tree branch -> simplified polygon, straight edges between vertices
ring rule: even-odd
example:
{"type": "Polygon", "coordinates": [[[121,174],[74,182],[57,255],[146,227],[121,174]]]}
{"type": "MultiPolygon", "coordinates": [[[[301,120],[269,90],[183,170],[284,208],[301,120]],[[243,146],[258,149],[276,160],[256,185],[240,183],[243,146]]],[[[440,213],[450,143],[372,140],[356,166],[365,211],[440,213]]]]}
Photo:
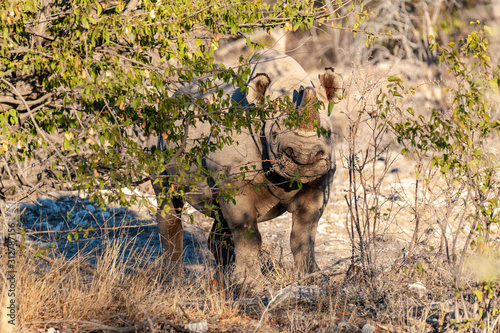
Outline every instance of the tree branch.
{"type": "Polygon", "coordinates": [[[139,1],[140,0],[130,0],[125,9],[122,13],[123,16],[128,16],[132,10],[134,10],[136,8],[139,1]]]}
{"type": "MultiPolygon", "coordinates": [[[[53,96],[55,92],[50,92],[52,93],[48,93],[41,97],[35,100],[25,101],[25,102],[21,100],[5,96],[0,96],[0,103],[7,103],[12,104],[21,105],[25,104],[30,106],[33,105],[40,103],[45,100],[53,96]]],[[[16,109],[19,110],[19,109],[20,108],[16,109]]]]}

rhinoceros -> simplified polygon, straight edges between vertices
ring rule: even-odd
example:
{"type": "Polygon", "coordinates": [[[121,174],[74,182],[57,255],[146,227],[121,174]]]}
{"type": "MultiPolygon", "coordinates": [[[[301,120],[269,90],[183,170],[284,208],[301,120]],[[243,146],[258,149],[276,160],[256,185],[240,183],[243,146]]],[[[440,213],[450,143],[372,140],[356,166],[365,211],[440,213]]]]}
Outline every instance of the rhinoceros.
{"type": "MultiPolygon", "coordinates": [[[[185,199],[194,207],[216,219],[209,237],[209,245],[218,265],[227,266],[235,261],[233,275],[239,280],[261,277],[258,261],[262,240],[257,224],[269,220],[288,212],[292,214],[292,226],[290,242],[295,268],[299,274],[306,274],[319,270],[315,258],[315,236],[318,222],[328,202],[336,166],[332,134],[332,121],[326,109],[330,102],[337,101],[342,93],[342,78],[330,67],[325,69],[324,74],[319,75],[320,87],[315,87],[305,71],[293,58],[272,49],[266,49],[253,56],[249,64],[252,73],[245,90],[231,87],[223,89],[233,100],[243,107],[259,105],[263,102],[287,96],[294,102],[299,114],[307,111],[302,123],[296,128],[285,128],[282,122],[271,119],[264,121],[258,132],[247,131],[231,136],[237,144],[224,146],[221,150],[206,153],[203,164],[212,174],[238,174],[242,165],[255,165],[251,176],[242,181],[231,177],[224,181],[240,187],[233,201],[219,200],[217,211],[203,211],[207,207],[217,201],[218,185],[214,183],[214,177],[209,177],[206,182],[196,184],[196,191],[185,199]],[[301,181],[290,184],[296,177],[301,181]],[[319,136],[318,127],[324,128],[319,136]]],[[[178,171],[174,168],[166,171],[167,177],[160,178],[153,185],[160,204],[156,215],[166,257],[174,264],[180,264],[183,246],[183,230],[180,214],[184,205],[184,199],[175,198],[169,202],[160,200],[164,189],[169,188],[168,175],[173,175],[178,171]]],[[[210,126],[205,124],[198,124],[193,128],[189,128],[188,148],[196,140],[210,137],[210,126]]]]}

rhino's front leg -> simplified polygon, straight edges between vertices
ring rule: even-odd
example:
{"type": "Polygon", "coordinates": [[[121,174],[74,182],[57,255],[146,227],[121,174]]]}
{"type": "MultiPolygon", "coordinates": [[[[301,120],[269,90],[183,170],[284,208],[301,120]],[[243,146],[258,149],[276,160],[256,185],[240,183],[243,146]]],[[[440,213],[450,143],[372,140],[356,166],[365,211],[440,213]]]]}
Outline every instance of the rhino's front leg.
{"type": "Polygon", "coordinates": [[[230,267],[230,265],[234,262],[235,258],[234,249],[234,242],[232,237],[231,230],[228,225],[227,222],[221,212],[219,210],[218,214],[212,214],[211,217],[214,218],[214,222],[208,240],[209,247],[211,251],[215,258],[218,267],[224,270],[230,267]]]}
{"type": "Polygon", "coordinates": [[[262,274],[260,268],[258,255],[261,248],[262,242],[261,235],[257,227],[257,213],[254,204],[254,195],[250,190],[245,193],[238,195],[235,199],[235,204],[225,202],[221,203],[221,210],[226,220],[232,235],[235,249],[236,265],[233,274],[236,282],[240,282],[255,283],[258,279],[262,278],[262,274]]]}
{"type": "Polygon", "coordinates": [[[301,275],[314,272],[319,269],[315,259],[315,240],[318,223],[324,209],[323,193],[318,191],[314,191],[303,198],[301,205],[292,213],[292,229],[290,239],[290,244],[294,259],[296,271],[301,275]]]}

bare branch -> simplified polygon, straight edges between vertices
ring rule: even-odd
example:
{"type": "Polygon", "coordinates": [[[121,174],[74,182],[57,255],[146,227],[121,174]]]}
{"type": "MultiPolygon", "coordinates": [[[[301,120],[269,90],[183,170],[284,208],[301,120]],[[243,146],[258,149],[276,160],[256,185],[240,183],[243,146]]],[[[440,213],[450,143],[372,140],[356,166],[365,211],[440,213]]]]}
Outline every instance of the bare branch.
{"type": "MultiPolygon", "coordinates": [[[[40,128],[29,106],[26,101],[21,94],[19,94],[16,88],[9,82],[2,78],[0,78],[0,82],[1,81],[7,84],[20,98],[23,102],[30,117],[39,135],[41,135],[52,148],[55,153],[62,159],[60,160],[64,160],[63,156],[61,155],[60,150],[55,147],[52,141],[47,137],[47,133],[40,128]]],[[[71,173],[68,166],[68,163],[64,163],[65,168],[67,169],[67,173],[70,178],[71,178],[71,173]]],[[[71,166],[74,170],[74,166],[71,165],[71,166]]]]}
{"type": "MultiPolygon", "coordinates": [[[[9,97],[0,97],[0,103],[6,103],[20,105],[24,105],[24,104],[29,106],[33,105],[38,104],[51,97],[54,95],[54,92],[50,92],[52,93],[48,93],[41,97],[35,100],[25,101],[20,100],[9,97]]],[[[17,108],[18,112],[20,110],[26,110],[21,108],[17,108]]]]}
{"type": "Polygon", "coordinates": [[[123,16],[128,16],[133,9],[134,11],[136,7],[139,2],[139,0],[130,0],[125,9],[122,13],[123,16]]]}

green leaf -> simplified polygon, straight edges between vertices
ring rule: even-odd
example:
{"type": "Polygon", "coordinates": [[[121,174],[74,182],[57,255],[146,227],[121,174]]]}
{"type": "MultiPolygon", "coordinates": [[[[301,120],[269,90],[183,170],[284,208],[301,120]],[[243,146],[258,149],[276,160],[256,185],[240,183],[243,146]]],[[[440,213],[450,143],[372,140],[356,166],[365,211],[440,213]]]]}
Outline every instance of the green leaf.
{"type": "Polygon", "coordinates": [[[14,109],[10,109],[9,111],[9,115],[10,113],[12,123],[15,124],[18,122],[18,115],[16,110],[14,109]]]}
{"type": "Polygon", "coordinates": [[[478,299],[479,302],[482,302],[483,297],[483,293],[479,290],[475,289],[473,293],[475,294],[478,299]]]}
{"type": "Polygon", "coordinates": [[[488,200],[493,207],[493,208],[497,208],[498,206],[498,199],[496,198],[492,198],[488,200]]]}
{"type": "Polygon", "coordinates": [[[102,12],[102,6],[99,2],[99,1],[94,2],[96,3],[97,9],[97,15],[100,16],[102,12]]]}
{"type": "Polygon", "coordinates": [[[37,251],[37,252],[33,254],[33,258],[36,258],[44,253],[44,250],[41,250],[37,251]]]}
{"type": "Polygon", "coordinates": [[[489,80],[489,83],[494,92],[497,94],[499,93],[499,78],[497,77],[495,78],[491,78],[493,79],[489,80]]]}
{"type": "Polygon", "coordinates": [[[402,81],[399,77],[395,76],[390,76],[388,79],[389,82],[400,82],[402,81]]]}
{"type": "Polygon", "coordinates": [[[332,112],[335,105],[335,102],[334,101],[330,101],[328,105],[328,116],[330,116],[332,112]]]}
{"type": "Polygon", "coordinates": [[[89,25],[88,20],[86,17],[82,17],[82,24],[84,28],[89,29],[89,25]]]}

